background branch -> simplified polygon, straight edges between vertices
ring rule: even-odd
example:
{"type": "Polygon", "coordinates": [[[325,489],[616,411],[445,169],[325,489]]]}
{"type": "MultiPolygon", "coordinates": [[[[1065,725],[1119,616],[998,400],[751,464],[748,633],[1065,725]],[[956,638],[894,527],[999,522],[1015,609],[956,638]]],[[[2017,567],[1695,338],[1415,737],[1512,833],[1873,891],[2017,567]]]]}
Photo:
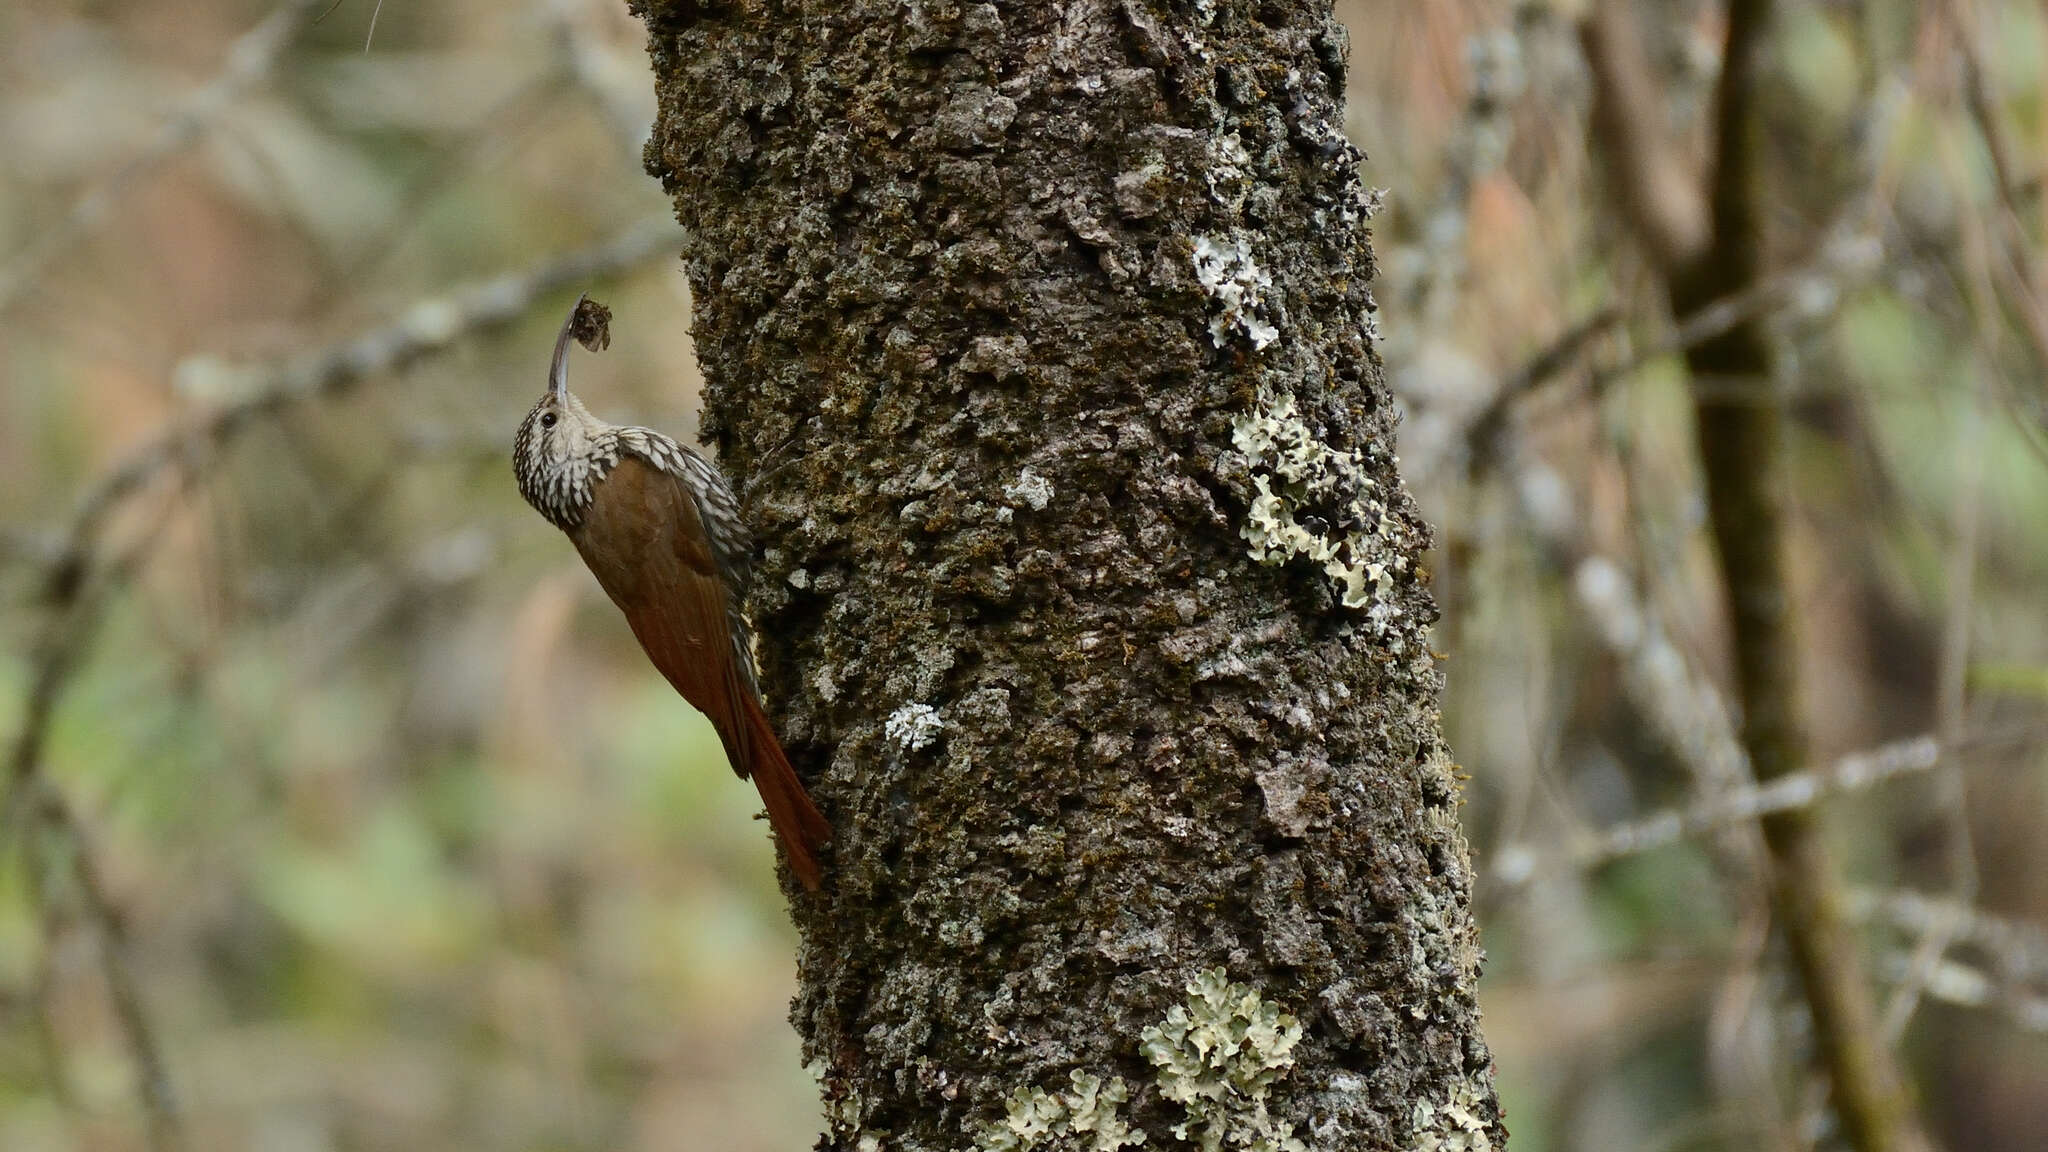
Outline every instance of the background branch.
{"type": "Polygon", "coordinates": [[[282,0],[278,7],[228,48],[220,73],[186,97],[136,154],[125,161],[109,176],[92,185],[58,220],[36,231],[35,238],[0,264],[0,316],[16,304],[63,253],[98,227],[132,187],[165,162],[201,138],[238,98],[268,77],[277,60],[316,15],[325,0],[282,0]]]}

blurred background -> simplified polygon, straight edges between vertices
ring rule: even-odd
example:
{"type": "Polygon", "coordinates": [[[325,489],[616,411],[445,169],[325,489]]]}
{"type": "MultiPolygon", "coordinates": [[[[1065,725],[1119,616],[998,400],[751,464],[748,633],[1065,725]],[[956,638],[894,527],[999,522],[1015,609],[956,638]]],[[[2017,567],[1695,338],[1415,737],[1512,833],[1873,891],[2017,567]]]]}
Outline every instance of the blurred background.
{"type": "MultiPolygon", "coordinates": [[[[560,536],[520,503],[508,473],[509,436],[542,387],[550,338],[574,292],[589,287],[615,309],[614,350],[574,361],[578,389],[602,413],[691,435],[697,386],[669,205],[638,162],[654,103],[639,28],[613,0],[391,0],[199,0],[174,4],[17,0],[0,9],[0,730],[0,1150],[800,1149],[822,1126],[787,1023],[793,948],[753,790],[730,777],[708,728],[660,681],[560,536]]],[[[1691,339],[1605,189],[1610,134],[1588,130],[1595,80],[1573,3],[1341,0],[1352,37],[1350,129],[1387,201],[1376,222],[1382,350],[1406,412],[1404,470],[1437,525],[1449,735],[1463,766],[1489,965],[1481,995],[1518,1149],[1794,1149],[1827,1144],[1804,1021],[1761,894],[1755,838],[1713,814],[1772,804],[1822,803],[1884,1010],[1947,1148],[2039,1149],[2048,1115],[2048,373],[2043,6],[2023,0],[1782,2],[1766,77],[1775,278],[1725,311],[1767,317],[1786,347],[1797,581],[1815,776],[1760,793],[1730,741],[1725,641],[1677,352],[1691,339]],[[1683,812],[1706,834],[1667,836],[1683,812]]],[[[1682,163],[1702,157],[1722,26],[1717,4],[1644,0],[1639,40],[1682,163]]]]}

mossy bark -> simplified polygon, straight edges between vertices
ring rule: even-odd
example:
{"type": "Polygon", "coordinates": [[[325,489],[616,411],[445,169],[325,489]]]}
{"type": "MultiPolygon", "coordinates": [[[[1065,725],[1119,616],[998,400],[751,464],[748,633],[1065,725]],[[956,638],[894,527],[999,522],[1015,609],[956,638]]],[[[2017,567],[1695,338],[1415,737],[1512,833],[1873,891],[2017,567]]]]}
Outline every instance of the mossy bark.
{"type": "MultiPolygon", "coordinates": [[[[648,159],[685,223],[709,436],[747,495],[763,554],[752,591],[768,700],[794,760],[836,828],[822,895],[791,894],[802,941],[794,1021],[823,1080],[832,1150],[1116,1146],[1077,1121],[1082,1080],[1126,1081],[1130,1099],[1105,1105],[1160,1150],[1188,1146],[1158,1032],[1197,976],[1217,970],[1300,1023],[1267,1083],[1224,1090],[1317,1150],[1502,1145],[1473,991],[1479,962],[1453,769],[1440,737],[1420,554],[1428,539],[1393,467],[1394,410],[1371,346],[1371,260],[1357,152],[1339,134],[1346,37],[1325,3],[883,3],[702,5],[641,0],[661,101],[648,159]],[[1065,1123],[1016,1118],[1033,1089],[1068,1101],[1065,1123]],[[1259,563],[1244,532],[1284,531],[1259,563]]],[[[1244,1050],[1274,1041],[1270,1018],[1250,1025],[1244,1050]]]]}

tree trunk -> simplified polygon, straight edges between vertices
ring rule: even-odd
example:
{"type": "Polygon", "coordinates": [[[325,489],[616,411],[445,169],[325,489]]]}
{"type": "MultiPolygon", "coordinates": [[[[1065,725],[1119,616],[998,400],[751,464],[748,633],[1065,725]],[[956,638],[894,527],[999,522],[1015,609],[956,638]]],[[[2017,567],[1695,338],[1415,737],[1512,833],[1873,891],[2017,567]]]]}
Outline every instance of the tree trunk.
{"type": "MultiPolygon", "coordinates": [[[[1785,552],[1787,483],[1772,342],[1763,319],[1755,316],[1688,350],[1685,362],[1694,382],[1695,415],[1711,525],[1728,604],[1743,744],[1756,780],[1767,784],[1806,768],[1806,728],[1799,685],[1798,625],[1785,552]]],[[[1773,903],[1813,1020],[1814,1040],[1847,1144],[1858,1152],[1907,1152],[1928,1147],[1865,981],[1855,933],[1843,907],[1841,886],[1817,811],[1803,808],[1767,815],[1759,821],[1771,854],[1773,903]]],[[[1767,205],[1760,166],[1757,75],[1772,15],[1770,0],[1736,0],[1729,6],[1727,43],[1716,101],[1717,145],[1709,191],[1710,241],[1694,260],[1671,272],[1672,312],[1682,317],[1757,287],[1763,278],[1767,205]]]]}
{"type": "Polygon", "coordinates": [[[1340,128],[1346,36],[1325,2],[947,4],[944,0],[705,6],[642,0],[661,104],[648,158],[685,223],[708,434],[746,495],[763,551],[752,594],[770,713],[836,832],[820,896],[790,890],[802,942],[794,1020],[823,1083],[830,1149],[954,1152],[970,1148],[1501,1148],[1504,1139],[1473,996],[1479,962],[1454,769],[1439,734],[1422,525],[1394,470],[1394,409],[1373,352],[1367,194],[1340,128]]]}

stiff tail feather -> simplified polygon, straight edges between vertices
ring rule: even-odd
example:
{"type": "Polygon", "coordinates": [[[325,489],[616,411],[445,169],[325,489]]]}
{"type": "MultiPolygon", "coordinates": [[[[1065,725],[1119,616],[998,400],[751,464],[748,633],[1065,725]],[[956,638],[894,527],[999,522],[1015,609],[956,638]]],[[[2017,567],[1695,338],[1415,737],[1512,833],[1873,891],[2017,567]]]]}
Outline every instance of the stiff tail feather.
{"type": "Polygon", "coordinates": [[[751,693],[741,692],[743,720],[747,730],[743,740],[746,772],[754,781],[766,807],[770,824],[785,848],[792,870],[808,891],[818,891],[823,876],[816,851],[829,841],[832,828],[813,803],[784,753],[763,709],[751,693]]]}

